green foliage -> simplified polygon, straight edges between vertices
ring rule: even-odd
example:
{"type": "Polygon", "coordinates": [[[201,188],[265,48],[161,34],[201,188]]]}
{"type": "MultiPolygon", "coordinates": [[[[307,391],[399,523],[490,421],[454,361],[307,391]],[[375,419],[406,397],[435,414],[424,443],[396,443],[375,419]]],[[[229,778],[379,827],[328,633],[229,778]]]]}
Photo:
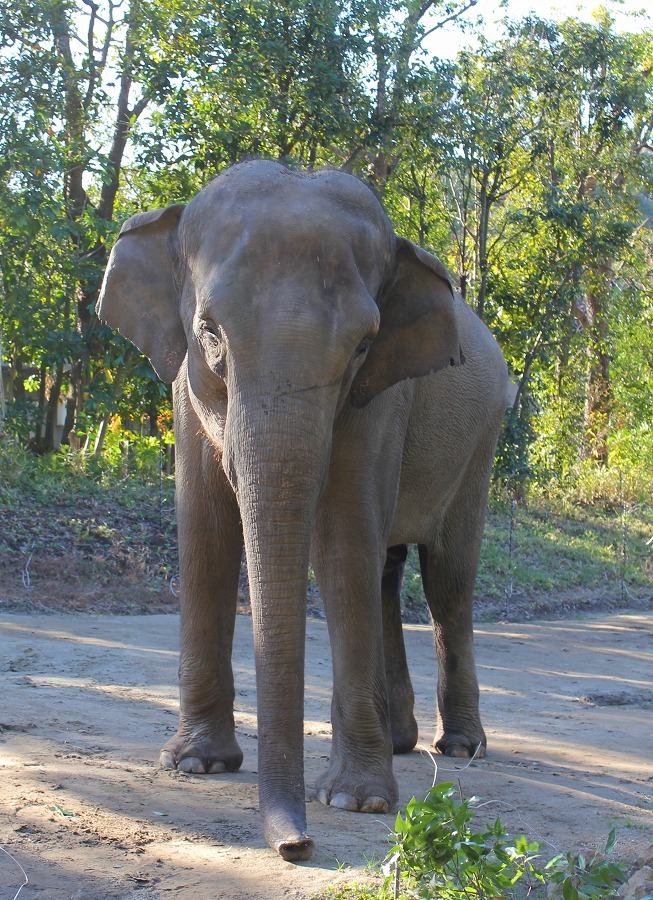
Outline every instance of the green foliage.
{"type": "Polygon", "coordinates": [[[613,828],[608,837],[603,854],[594,853],[590,859],[581,853],[559,854],[544,867],[544,874],[551,885],[547,896],[553,900],[599,900],[606,897],[617,896],[617,888],[626,879],[626,870],[624,866],[607,858],[614,848],[616,840],[616,834],[613,828]]]}
{"type": "Polygon", "coordinates": [[[125,493],[127,504],[132,490],[139,494],[142,485],[159,485],[165,465],[165,453],[166,438],[142,437],[131,432],[112,432],[106,443],[107,452],[101,455],[90,454],[64,447],[51,454],[37,457],[17,441],[0,437],[0,507],[19,502],[21,497],[31,497],[45,504],[70,491],[102,497],[107,488],[119,488],[125,493]]]}
{"type": "Polygon", "coordinates": [[[590,860],[581,854],[558,855],[542,868],[538,868],[539,845],[522,836],[512,843],[500,819],[476,831],[470,825],[480,806],[476,798],[463,799],[453,783],[444,783],[432,787],[421,802],[412,797],[403,813],[398,813],[392,838],[394,845],[389,852],[384,871],[389,869],[381,896],[404,900],[414,898],[452,900],[510,898],[538,893],[549,882],[547,896],[573,900],[598,900],[616,895],[618,886],[625,880],[625,868],[604,858],[614,849],[615,831],[610,832],[604,855],[594,854],[590,860]]]}
{"type": "Polygon", "coordinates": [[[606,11],[589,23],[570,18],[558,24],[532,16],[508,23],[502,36],[490,43],[482,35],[452,63],[428,59],[423,36],[466,4],[327,0],[229,1],[217,7],[204,0],[88,4],[77,0],[7,0],[0,10],[0,333],[7,400],[3,429],[41,453],[55,448],[55,425],[67,403],[64,440],[88,449],[111,416],[156,436],[170,409],[170,390],[159,383],[147,362],[119,335],[99,325],[92,312],[106,258],[121,219],[144,208],[187,200],[214,174],[230,163],[261,154],[299,166],[337,165],[368,180],[382,196],[398,230],[442,257],[459,279],[461,291],[497,336],[519,391],[500,442],[496,470],[499,483],[520,499],[546,488],[576,495],[585,502],[623,494],[630,503],[644,503],[653,462],[653,230],[651,226],[653,105],[650,30],[619,32],[606,11]]]}
{"type": "Polygon", "coordinates": [[[310,900],[378,900],[380,895],[378,885],[374,884],[363,884],[351,883],[328,888],[325,892],[311,896],[310,900]]]}
{"type": "Polygon", "coordinates": [[[390,851],[389,858],[397,868],[401,889],[400,898],[440,898],[450,900],[471,897],[479,898],[514,897],[517,883],[522,879],[543,880],[532,864],[537,857],[538,844],[530,844],[523,837],[511,845],[500,819],[478,832],[469,827],[475,812],[473,806],[477,798],[459,799],[457,790],[451,782],[432,786],[422,802],[412,798],[407,805],[404,815],[398,812],[393,837],[395,844],[390,851]]]}

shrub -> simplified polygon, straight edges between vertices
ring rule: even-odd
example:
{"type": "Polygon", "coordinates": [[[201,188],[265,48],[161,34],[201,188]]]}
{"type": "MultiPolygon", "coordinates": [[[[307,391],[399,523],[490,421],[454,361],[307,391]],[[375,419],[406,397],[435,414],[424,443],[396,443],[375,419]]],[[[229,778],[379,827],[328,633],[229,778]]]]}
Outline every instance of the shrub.
{"type": "MultiPolygon", "coordinates": [[[[508,900],[547,887],[547,896],[573,900],[596,900],[616,896],[618,887],[625,879],[625,868],[598,854],[587,860],[582,854],[558,855],[541,870],[534,864],[539,857],[539,845],[522,836],[512,843],[500,819],[480,830],[469,827],[478,806],[477,798],[463,799],[458,789],[450,782],[432,786],[422,801],[411,798],[404,813],[398,814],[393,835],[394,844],[384,865],[385,881],[381,895],[399,900],[464,900],[508,900]]],[[[605,857],[612,851],[616,840],[612,830],[605,848],[605,857]]]]}

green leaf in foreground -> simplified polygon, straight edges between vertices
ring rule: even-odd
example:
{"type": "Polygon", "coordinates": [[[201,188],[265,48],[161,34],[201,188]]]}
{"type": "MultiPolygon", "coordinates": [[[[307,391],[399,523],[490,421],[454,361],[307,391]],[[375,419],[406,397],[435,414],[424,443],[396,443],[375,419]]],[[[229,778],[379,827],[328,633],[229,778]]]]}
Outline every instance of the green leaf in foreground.
{"type": "Polygon", "coordinates": [[[546,889],[546,897],[567,900],[596,900],[616,896],[618,887],[625,877],[624,867],[605,859],[615,845],[615,831],[610,831],[603,856],[595,853],[589,860],[582,854],[559,854],[541,870],[534,865],[539,855],[539,845],[522,836],[512,842],[500,819],[478,831],[472,829],[470,824],[478,807],[478,798],[464,799],[452,782],[432,786],[423,800],[411,799],[404,812],[397,815],[392,838],[394,842],[383,869],[386,876],[382,896],[403,900],[431,900],[436,897],[442,900],[492,900],[516,898],[546,889]]]}

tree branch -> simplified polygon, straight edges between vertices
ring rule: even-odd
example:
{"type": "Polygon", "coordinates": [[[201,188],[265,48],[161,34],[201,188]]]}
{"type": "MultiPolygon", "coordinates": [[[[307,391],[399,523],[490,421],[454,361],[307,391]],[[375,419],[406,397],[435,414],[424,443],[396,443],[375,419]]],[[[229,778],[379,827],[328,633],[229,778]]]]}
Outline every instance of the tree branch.
{"type": "Polygon", "coordinates": [[[440,21],[429,29],[425,31],[422,37],[422,41],[436,31],[440,29],[450,22],[456,20],[466,13],[470,9],[476,6],[479,0],[468,0],[465,6],[454,12],[440,21]]]}

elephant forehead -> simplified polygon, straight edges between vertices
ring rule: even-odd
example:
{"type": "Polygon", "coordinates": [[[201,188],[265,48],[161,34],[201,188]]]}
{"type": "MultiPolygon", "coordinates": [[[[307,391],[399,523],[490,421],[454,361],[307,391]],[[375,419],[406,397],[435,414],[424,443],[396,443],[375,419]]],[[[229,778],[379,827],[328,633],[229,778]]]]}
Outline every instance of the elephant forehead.
{"type": "Polygon", "coordinates": [[[276,285],[288,287],[294,284],[298,290],[320,288],[326,292],[360,285],[375,296],[391,255],[376,226],[369,222],[353,223],[344,215],[337,221],[315,214],[305,207],[294,214],[287,209],[275,216],[265,214],[243,219],[237,216],[222,219],[219,228],[205,228],[194,252],[189,255],[190,268],[198,282],[218,282],[245,290],[253,290],[263,284],[268,291],[276,285]]]}
{"type": "Polygon", "coordinates": [[[387,217],[377,197],[369,187],[353,176],[338,170],[319,170],[315,172],[300,172],[288,169],[278,163],[262,160],[255,160],[236,165],[221,173],[201,191],[197,198],[217,198],[219,203],[227,203],[230,197],[239,202],[246,202],[249,197],[254,203],[260,203],[269,198],[275,202],[288,201],[294,196],[306,199],[315,198],[320,195],[331,195],[338,203],[358,207],[359,211],[379,221],[387,217]]]}
{"type": "Polygon", "coordinates": [[[393,246],[393,232],[389,221],[373,192],[352,176],[337,172],[323,172],[312,175],[297,175],[275,164],[245,165],[228,170],[201,191],[187,208],[182,221],[181,234],[182,246],[191,254],[199,249],[198,244],[212,243],[213,252],[229,252],[234,244],[247,243],[253,251],[264,253],[267,248],[282,246],[286,253],[299,253],[317,243],[334,249],[347,243],[358,253],[375,256],[391,254],[393,246]]]}

